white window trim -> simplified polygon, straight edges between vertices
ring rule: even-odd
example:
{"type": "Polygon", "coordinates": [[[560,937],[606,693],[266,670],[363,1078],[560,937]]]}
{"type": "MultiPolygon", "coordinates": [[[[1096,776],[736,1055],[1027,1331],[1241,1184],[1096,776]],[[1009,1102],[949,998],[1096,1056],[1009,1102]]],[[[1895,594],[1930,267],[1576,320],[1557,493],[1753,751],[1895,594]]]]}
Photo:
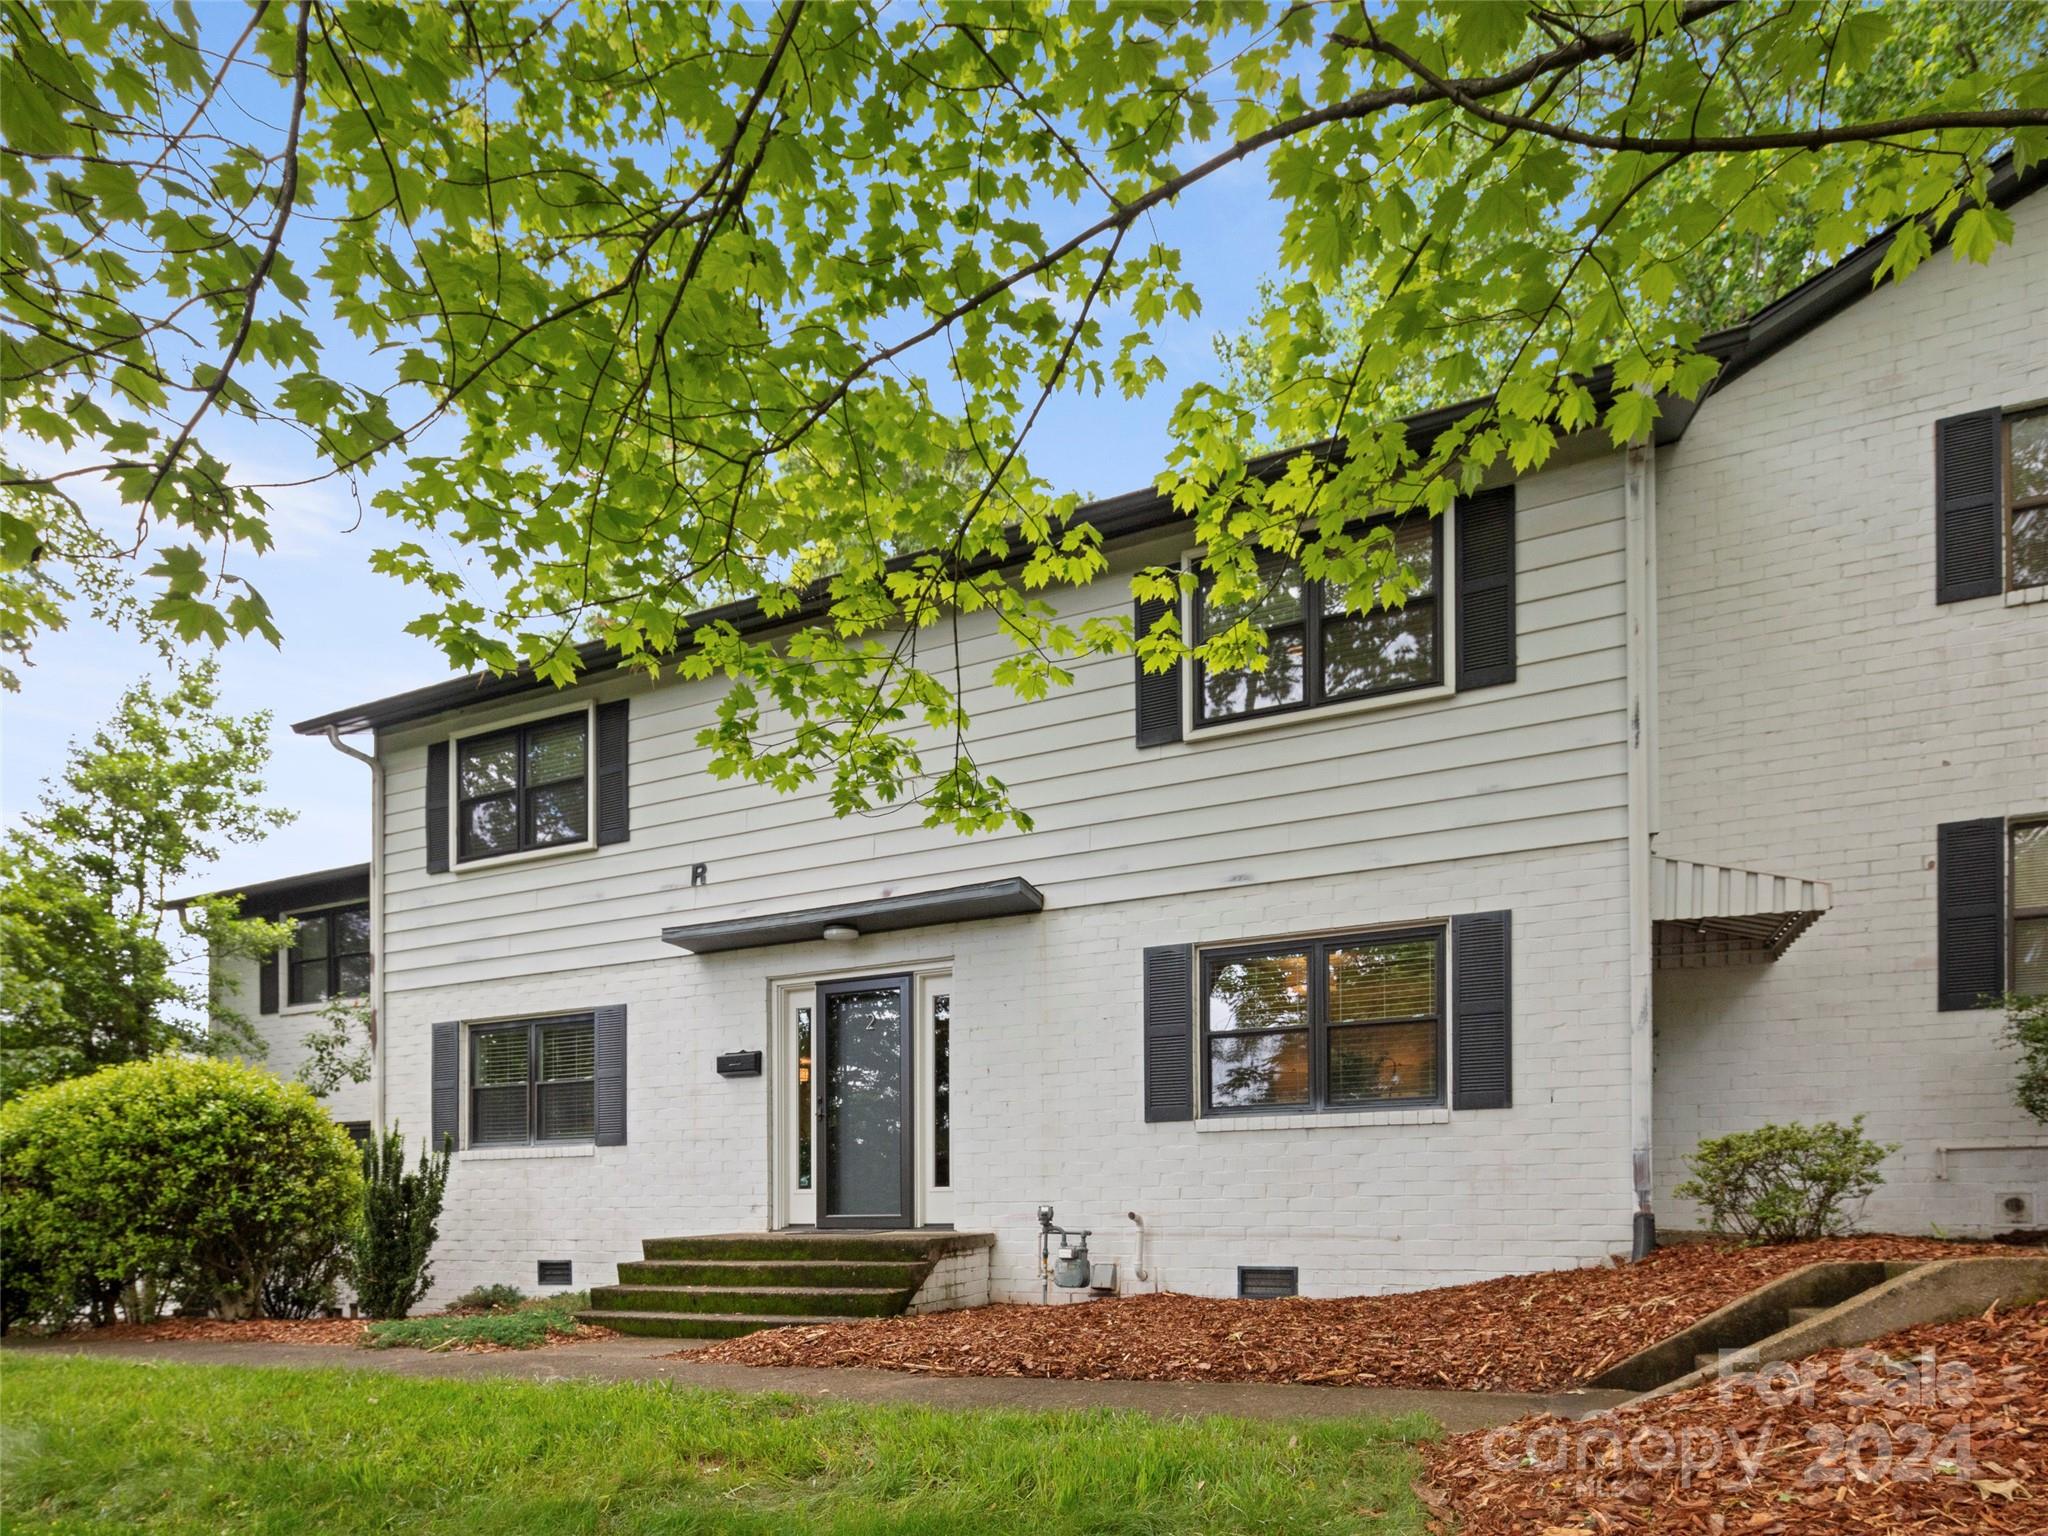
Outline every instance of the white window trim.
{"type": "Polygon", "coordinates": [[[460,830],[460,745],[465,740],[504,732],[539,721],[562,718],[575,714],[579,706],[536,709],[451,733],[447,739],[449,749],[448,828],[449,873],[458,875],[527,862],[593,851],[598,847],[596,839],[597,795],[596,774],[596,699],[590,699],[580,706],[585,718],[586,766],[586,833],[582,841],[464,860],[461,855],[460,830]]]}
{"type": "MultiPolygon", "coordinates": [[[[311,1003],[290,1003],[290,947],[283,948],[271,957],[270,963],[276,966],[279,1004],[274,1017],[317,1015],[335,1001],[370,1003],[375,986],[376,950],[373,917],[370,954],[372,965],[371,991],[357,996],[332,997],[311,1003]]],[[[360,906],[369,909],[368,895],[360,900],[344,900],[280,913],[280,918],[295,920],[322,915],[336,910],[360,906]]]]}
{"type": "MultiPolygon", "coordinates": [[[[1438,606],[1442,682],[1425,688],[1407,689],[1254,717],[1201,723],[1198,714],[1197,682],[1198,664],[1191,659],[1183,665],[1181,684],[1181,745],[1188,746],[1279,729],[1302,728],[1310,723],[1435,703],[1456,695],[1456,507],[1431,520],[1443,524],[1436,598],[1438,606]]],[[[1195,634],[1200,587],[1182,594],[1180,619],[1183,639],[1195,634]]],[[[1198,545],[1182,550],[1178,564],[1183,572],[1192,572],[1207,546],[1198,545]]]]}

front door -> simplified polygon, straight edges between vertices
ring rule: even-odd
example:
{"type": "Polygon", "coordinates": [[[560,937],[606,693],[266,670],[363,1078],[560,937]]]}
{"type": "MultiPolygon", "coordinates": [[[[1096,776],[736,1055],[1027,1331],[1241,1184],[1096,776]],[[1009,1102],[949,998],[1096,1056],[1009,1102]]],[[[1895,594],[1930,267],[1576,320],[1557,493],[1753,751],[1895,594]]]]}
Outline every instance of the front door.
{"type": "Polygon", "coordinates": [[[908,976],[828,982],[816,986],[812,1033],[813,1091],[813,1164],[818,1227],[902,1228],[916,1225],[917,1164],[914,1156],[913,985],[908,976]]]}

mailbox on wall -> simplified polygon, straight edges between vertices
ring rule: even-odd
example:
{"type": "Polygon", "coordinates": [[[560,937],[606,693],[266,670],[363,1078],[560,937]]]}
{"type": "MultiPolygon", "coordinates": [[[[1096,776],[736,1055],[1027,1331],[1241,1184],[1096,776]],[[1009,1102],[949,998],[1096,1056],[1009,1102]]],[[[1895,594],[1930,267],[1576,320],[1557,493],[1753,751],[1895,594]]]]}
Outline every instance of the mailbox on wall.
{"type": "Polygon", "coordinates": [[[763,1053],[757,1050],[721,1054],[717,1059],[717,1073],[723,1077],[759,1077],[762,1072],[763,1053]]]}

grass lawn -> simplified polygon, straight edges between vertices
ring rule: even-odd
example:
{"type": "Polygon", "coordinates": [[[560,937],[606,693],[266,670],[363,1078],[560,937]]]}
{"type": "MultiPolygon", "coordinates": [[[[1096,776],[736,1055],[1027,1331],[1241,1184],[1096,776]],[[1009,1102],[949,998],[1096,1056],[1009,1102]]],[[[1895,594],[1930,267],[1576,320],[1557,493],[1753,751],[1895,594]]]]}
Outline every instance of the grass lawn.
{"type": "Polygon", "coordinates": [[[848,1533],[1049,1530],[1103,1532],[1422,1532],[1422,1512],[1410,1489],[1428,1420],[1159,1421],[1133,1415],[965,1412],[823,1403],[625,1383],[412,1380],[356,1371],[182,1366],[15,1354],[0,1359],[0,1514],[7,1531],[312,1532],[654,1533],[814,1531],[848,1533]]]}

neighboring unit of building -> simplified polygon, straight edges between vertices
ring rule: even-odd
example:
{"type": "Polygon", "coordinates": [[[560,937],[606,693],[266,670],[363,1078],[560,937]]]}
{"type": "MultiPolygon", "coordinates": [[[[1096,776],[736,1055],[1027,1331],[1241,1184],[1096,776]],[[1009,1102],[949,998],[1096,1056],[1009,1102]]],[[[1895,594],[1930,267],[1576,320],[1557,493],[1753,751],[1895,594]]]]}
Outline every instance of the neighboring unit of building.
{"type": "MultiPolygon", "coordinates": [[[[307,1036],[334,1030],[330,1003],[357,1001],[366,1006],[374,977],[369,864],[359,864],[250,885],[237,891],[244,916],[274,920],[290,917],[299,924],[294,947],[261,964],[241,957],[215,961],[217,977],[232,987],[234,1004],[256,1028],[265,1045],[262,1064],[286,1080],[299,1080],[311,1057],[307,1036]]],[[[374,1084],[343,1081],[326,1092],[325,1102],[331,1114],[361,1140],[369,1134],[375,1118],[374,1084]]]]}
{"type": "MultiPolygon", "coordinates": [[[[1870,1134],[1903,1144],[1866,1216],[1872,1226],[1981,1234],[2042,1219],[2048,1143],[2015,1106],[1993,993],[2048,985],[2048,201],[2007,186],[2017,237],[1985,266],[1932,260],[1908,280],[1871,291],[1875,247],[1717,339],[1722,381],[1627,452],[1578,438],[1544,468],[1397,534],[1426,586],[1399,611],[1327,617],[1314,583],[1280,570],[1263,612],[1273,663],[1263,674],[1136,676],[1129,658],[1078,664],[1073,686],[1024,702],[991,681],[1008,642],[970,617],[959,639],[974,758],[1010,786],[1035,830],[969,839],[921,827],[919,811],[838,820],[820,789],[785,795],[705,771],[719,687],[605,670],[563,693],[520,677],[458,681],[320,716],[298,730],[374,737],[375,1119],[458,1146],[435,1269],[441,1294],[540,1273],[606,1283],[646,1238],[787,1228],[942,1227],[989,1235],[987,1295],[1037,1298],[1040,1205],[1121,1265],[1119,1284],[1230,1294],[1243,1267],[1293,1269],[1304,1294],[1367,1293],[1597,1260],[1628,1247],[1648,1216],[1691,1224],[1672,1190],[1698,1137],[1775,1120],[1867,1113],[1870,1134]]],[[[1052,596],[1067,622],[1126,612],[1132,570],[1189,558],[1184,522],[1148,492],[1091,507],[1112,559],[1101,581],[1052,596]]]]}

